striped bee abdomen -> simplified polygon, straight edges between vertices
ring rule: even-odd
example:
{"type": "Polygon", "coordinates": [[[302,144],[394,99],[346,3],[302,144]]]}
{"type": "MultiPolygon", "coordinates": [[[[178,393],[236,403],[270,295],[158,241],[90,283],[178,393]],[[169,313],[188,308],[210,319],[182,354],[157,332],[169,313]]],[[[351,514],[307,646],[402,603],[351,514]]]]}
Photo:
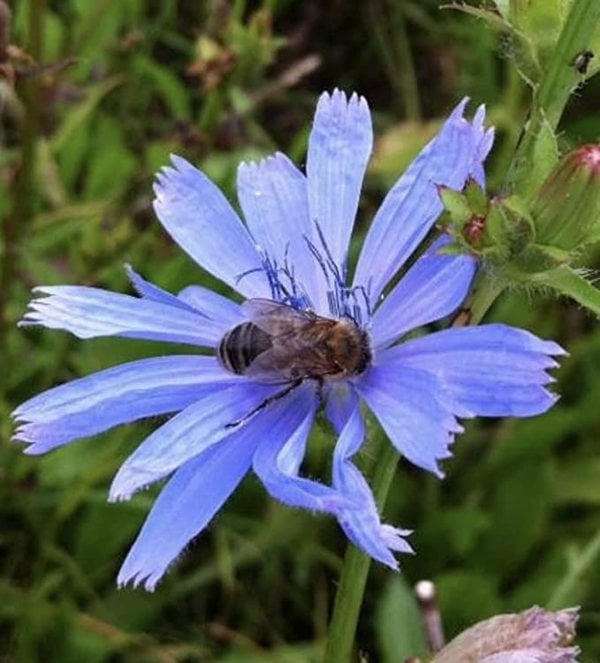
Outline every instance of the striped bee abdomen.
{"type": "Polygon", "coordinates": [[[261,354],[272,347],[271,336],[251,322],[245,322],[234,327],[225,334],[220,343],[217,350],[217,356],[224,368],[236,374],[244,374],[256,358],[261,354]]]}

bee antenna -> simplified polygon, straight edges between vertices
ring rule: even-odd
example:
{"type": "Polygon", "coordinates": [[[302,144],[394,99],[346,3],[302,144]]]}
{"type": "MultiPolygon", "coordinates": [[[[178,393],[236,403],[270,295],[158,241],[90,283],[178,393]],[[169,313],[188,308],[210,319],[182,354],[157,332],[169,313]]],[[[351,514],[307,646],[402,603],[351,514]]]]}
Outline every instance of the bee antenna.
{"type": "Polygon", "coordinates": [[[318,249],[312,241],[311,239],[304,235],[304,240],[305,240],[310,251],[315,258],[317,262],[321,268],[323,272],[327,282],[329,285],[329,275],[326,263],[325,262],[318,249]]]}
{"type": "Polygon", "coordinates": [[[250,274],[255,273],[260,271],[264,271],[264,267],[259,267],[251,269],[250,269],[243,272],[235,277],[235,284],[237,285],[242,279],[250,274]]]}
{"type": "Polygon", "coordinates": [[[314,221],[316,227],[319,239],[327,260],[326,262],[330,270],[334,276],[339,286],[343,287],[344,283],[344,279],[330,251],[321,228],[317,220],[314,221]]]}
{"type": "Polygon", "coordinates": [[[371,283],[370,279],[367,287],[360,285],[353,287],[353,291],[358,292],[361,294],[364,302],[368,317],[371,318],[372,313],[369,294],[371,283]]]}
{"type": "Polygon", "coordinates": [[[295,277],[294,269],[289,260],[289,242],[286,246],[283,259],[283,265],[279,266],[276,259],[271,258],[264,250],[257,246],[262,265],[259,267],[247,270],[236,276],[235,283],[237,284],[245,277],[250,274],[263,271],[266,276],[271,292],[271,296],[273,300],[288,303],[295,308],[302,309],[312,308],[310,299],[299,285],[295,277]],[[289,285],[287,288],[282,281],[282,276],[286,278],[289,285]]]}

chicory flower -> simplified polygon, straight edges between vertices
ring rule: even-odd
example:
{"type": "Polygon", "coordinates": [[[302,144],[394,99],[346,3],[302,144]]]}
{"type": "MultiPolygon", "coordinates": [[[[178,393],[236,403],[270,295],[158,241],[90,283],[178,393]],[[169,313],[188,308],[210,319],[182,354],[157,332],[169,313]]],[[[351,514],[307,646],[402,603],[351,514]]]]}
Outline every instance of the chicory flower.
{"type": "MultiPolygon", "coordinates": [[[[119,365],[49,390],[22,404],[13,414],[20,424],[14,437],[28,444],[26,453],[39,454],[121,424],[156,415],[173,415],[144,441],[122,465],[110,488],[110,500],[129,499],[137,490],[169,477],[119,572],[118,581],[152,589],[187,543],[204,529],[250,469],[274,498],[288,505],[334,515],[350,540],[373,558],[396,570],[398,564],[391,551],[410,552],[404,531],[381,522],[370,488],[352,460],[365,438],[360,403],[368,405],[398,451],[418,466],[441,476],[438,461],[449,457],[454,436],[462,430],[457,417],[534,415],[546,411],[556,400],[545,388],[561,347],[527,332],[499,324],[446,330],[398,343],[408,332],[453,313],[466,295],[477,265],[472,255],[446,255],[438,249],[448,240],[441,238],[411,266],[397,284],[387,288],[432,227],[442,210],[438,186],[460,190],[470,177],[483,185],[483,162],[493,142],[493,131],[483,129],[484,110],[480,107],[471,121],[464,118],[465,99],[386,196],[368,230],[352,280],[347,273],[347,255],[363,178],[372,148],[371,118],[366,100],[337,91],[321,95],[309,140],[305,175],[282,153],[239,167],[237,187],[245,224],[215,185],[179,156],[157,176],[154,208],[169,235],[203,268],[235,290],[246,301],[241,304],[194,284],[173,296],[128,268],[137,297],[83,286],[41,286],[22,323],[65,330],[81,338],[115,336],[151,339],[217,350],[230,331],[250,320],[253,310],[270,304],[311,320],[318,316],[350,323],[364,335],[368,348],[360,368],[317,379],[305,376],[282,383],[251,372],[237,374],[215,356],[195,354],[150,358],[119,365]],[[309,433],[320,404],[336,434],[331,486],[299,475],[309,433]]],[[[250,365],[247,349],[235,361],[250,365]]]]}

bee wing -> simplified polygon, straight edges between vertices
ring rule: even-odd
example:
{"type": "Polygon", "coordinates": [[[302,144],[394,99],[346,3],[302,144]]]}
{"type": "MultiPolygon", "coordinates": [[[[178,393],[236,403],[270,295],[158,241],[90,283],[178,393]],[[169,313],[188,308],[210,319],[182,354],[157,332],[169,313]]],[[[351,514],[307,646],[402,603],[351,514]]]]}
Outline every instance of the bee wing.
{"type": "Polygon", "coordinates": [[[245,372],[245,375],[258,381],[271,384],[286,383],[300,379],[312,378],[324,375],[331,372],[331,367],[323,358],[319,352],[309,345],[303,343],[290,336],[292,342],[288,344],[277,344],[259,355],[255,358],[245,372]]]}
{"type": "Polygon", "coordinates": [[[287,334],[296,331],[314,320],[316,316],[312,312],[299,310],[285,304],[266,299],[255,298],[247,300],[242,304],[242,308],[251,322],[264,331],[275,337],[287,334]]]}

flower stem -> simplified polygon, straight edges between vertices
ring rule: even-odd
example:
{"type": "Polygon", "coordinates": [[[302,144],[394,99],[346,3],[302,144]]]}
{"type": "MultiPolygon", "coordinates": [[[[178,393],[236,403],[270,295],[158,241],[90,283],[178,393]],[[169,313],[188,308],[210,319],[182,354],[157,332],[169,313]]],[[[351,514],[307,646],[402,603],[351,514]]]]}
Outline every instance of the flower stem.
{"type": "Polygon", "coordinates": [[[470,316],[467,325],[475,325],[479,324],[489,309],[505,288],[505,284],[499,280],[492,278],[484,271],[480,271],[472,287],[472,291],[467,304],[470,310],[470,316]]]}
{"type": "MultiPolygon", "coordinates": [[[[554,136],[561,117],[570,95],[581,81],[581,76],[574,66],[574,60],[577,54],[587,49],[600,19],[600,3],[596,0],[573,0],[570,11],[566,19],[555,47],[533,96],[533,102],[529,120],[526,124],[512,162],[512,168],[509,174],[509,184],[514,186],[526,199],[540,182],[530,181],[531,167],[535,157],[541,155],[549,138],[554,136]]],[[[555,164],[547,163],[548,171],[555,164]]]]}
{"type": "MultiPolygon", "coordinates": [[[[372,559],[349,543],[345,556],[328,635],[323,661],[327,663],[348,663],[351,659],[352,648],[370,564],[372,559]]],[[[389,442],[381,429],[377,426],[373,426],[371,443],[368,447],[371,456],[375,461],[371,466],[372,478],[371,484],[377,505],[382,510],[389,491],[398,461],[398,453],[389,442]]]]}

